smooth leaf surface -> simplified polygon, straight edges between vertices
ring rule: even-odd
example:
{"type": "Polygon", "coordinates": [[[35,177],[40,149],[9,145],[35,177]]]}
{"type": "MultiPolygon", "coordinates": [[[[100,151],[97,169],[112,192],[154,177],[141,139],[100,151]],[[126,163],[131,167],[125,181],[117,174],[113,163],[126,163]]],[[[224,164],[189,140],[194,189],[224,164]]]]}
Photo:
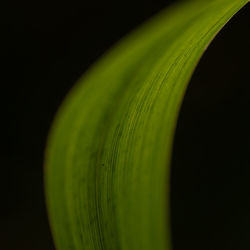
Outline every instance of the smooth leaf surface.
{"type": "Polygon", "coordinates": [[[51,131],[46,156],[46,187],[47,201],[52,229],[56,245],[59,250],[97,250],[101,249],[112,250],[171,250],[171,236],[169,219],[169,177],[172,145],[178,113],[190,77],[202,54],[217,33],[239,9],[246,4],[248,0],[215,0],[205,1],[193,0],[180,3],[169,8],[158,15],[121,42],[109,52],[85,74],[66,99],[58,113],[51,131]]]}

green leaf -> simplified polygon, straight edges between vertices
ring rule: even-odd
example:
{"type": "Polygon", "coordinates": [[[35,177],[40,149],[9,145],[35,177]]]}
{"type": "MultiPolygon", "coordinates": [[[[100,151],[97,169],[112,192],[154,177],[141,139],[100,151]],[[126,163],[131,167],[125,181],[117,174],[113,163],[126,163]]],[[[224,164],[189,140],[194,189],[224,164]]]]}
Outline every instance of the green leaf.
{"type": "Polygon", "coordinates": [[[169,176],[172,145],[178,113],[190,77],[202,54],[217,33],[239,9],[246,4],[248,0],[193,0],[180,3],[168,8],[118,44],[87,72],[68,96],[58,113],[51,130],[46,156],[46,186],[47,202],[52,229],[56,245],[59,250],[153,250],[171,250],[171,238],[169,218],[169,176]]]}

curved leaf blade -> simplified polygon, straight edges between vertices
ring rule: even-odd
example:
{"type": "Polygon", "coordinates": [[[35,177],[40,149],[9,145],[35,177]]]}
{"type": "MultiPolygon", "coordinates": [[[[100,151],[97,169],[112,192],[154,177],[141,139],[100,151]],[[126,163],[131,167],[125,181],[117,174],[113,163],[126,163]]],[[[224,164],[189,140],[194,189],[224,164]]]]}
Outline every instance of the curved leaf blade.
{"type": "Polygon", "coordinates": [[[163,12],[121,42],[99,61],[79,82],[69,95],[59,111],[51,131],[46,157],[46,185],[47,201],[53,233],[58,249],[63,250],[100,249],[129,250],[148,249],[162,250],[171,249],[169,222],[169,173],[173,136],[178,113],[189,79],[203,52],[217,33],[236,12],[248,2],[247,0],[226,0],[200,1],[196,0],[180,3],[163,12]]]}

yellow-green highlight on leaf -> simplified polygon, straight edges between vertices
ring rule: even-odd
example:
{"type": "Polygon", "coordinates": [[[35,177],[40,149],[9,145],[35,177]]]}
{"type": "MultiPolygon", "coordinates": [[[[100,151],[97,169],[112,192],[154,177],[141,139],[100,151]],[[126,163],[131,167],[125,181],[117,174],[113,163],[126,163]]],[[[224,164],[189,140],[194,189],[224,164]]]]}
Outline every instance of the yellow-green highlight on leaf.
{"type": "Polygon", "coordinates": [[[47,202],[54,239],[58,250],[171,250],[171,239],[169,211],[169,181],[171,153],[175,127],[182,99],[190,77],[202,54],[217,33],[239,9],[249,1],[245,0],[192,0],[179,3],[164,11],[122,41],[95,64],[82,78],[66,99],[56,117],[50,134],[46,156],[46,169],[45,175],[47,202]]]}

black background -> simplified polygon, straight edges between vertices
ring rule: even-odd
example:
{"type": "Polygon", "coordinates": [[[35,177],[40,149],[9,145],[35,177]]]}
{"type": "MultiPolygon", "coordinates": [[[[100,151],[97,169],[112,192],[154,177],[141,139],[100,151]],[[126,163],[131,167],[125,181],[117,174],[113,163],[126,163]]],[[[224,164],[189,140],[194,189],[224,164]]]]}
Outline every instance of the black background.
{"type": "MultiPolygon", "coordinates": [[[[27,1],[9,2],[2,8],[1,55],[3,63],[1,78],[1,123],[2,127],[1,144],[1,214],[0,248],[4,250],[54,249],[47,220],[43,187],[43,157],[47,134],[53,118],[58,107],[68,91],[87,68],[118,40],[151,16],[175,1],[160,0],[78,1],[65,2],[47,1],[27,1]]],[[[248,196],[250,188],[249,151],[249,121],[250,99],[248,94],[250,89],[249,64],[250,53],[249,44],[250,9],[247,5],[224,29],[209,48],[196,71],[186,96],[179,120],[174,148],[172,179],[172,194],[171,198],[173,237],[174,250],[201,249],[206,250],[229,249],[245,250],[250,249],[250,206],[248,196]]]]}

